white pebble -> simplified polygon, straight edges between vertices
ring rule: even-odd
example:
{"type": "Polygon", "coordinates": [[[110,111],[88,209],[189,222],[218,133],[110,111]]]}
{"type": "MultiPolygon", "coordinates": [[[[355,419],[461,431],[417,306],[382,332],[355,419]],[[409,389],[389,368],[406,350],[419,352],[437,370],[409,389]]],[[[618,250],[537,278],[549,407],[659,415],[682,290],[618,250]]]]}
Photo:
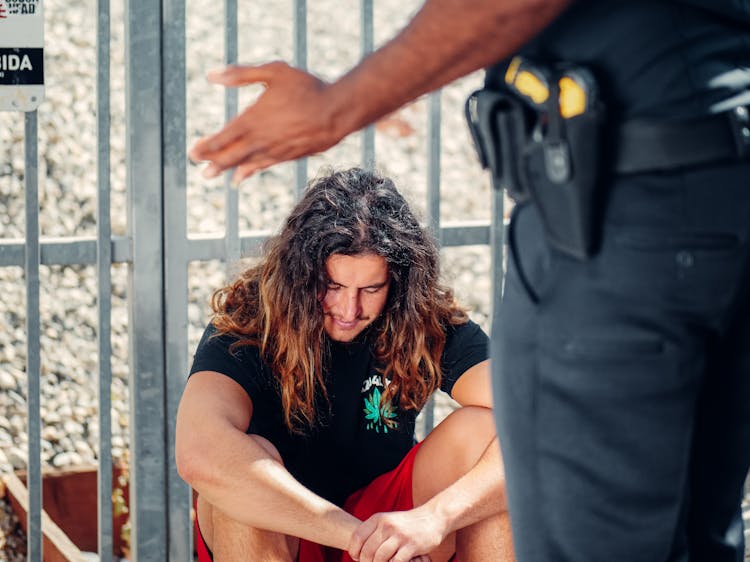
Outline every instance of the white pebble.
{"type": "Polygon", "coordinates": [[[17,382],[15,378],[9,373],[5,371],[0,371],[0,390],[15,390],[17,386],[17,382]]]}

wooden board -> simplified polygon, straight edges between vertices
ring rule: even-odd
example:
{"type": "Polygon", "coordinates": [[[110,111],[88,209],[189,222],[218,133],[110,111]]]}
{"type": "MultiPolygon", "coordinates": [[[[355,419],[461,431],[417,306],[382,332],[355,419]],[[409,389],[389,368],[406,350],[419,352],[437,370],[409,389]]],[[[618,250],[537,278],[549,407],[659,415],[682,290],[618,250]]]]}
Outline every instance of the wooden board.
{"type": "MultiPolygon", "coordinates": [[[[56,524],[48,514],[43,510],[41,516],[41,526],[43,537],[43,557],[45,562],[87,562],[80,550],[56,524]]],[[[4,477],[6,495],[18,518],[23,529],[27,533],[27,518],[29,498],[28,491],[23,483],[16,475],[12,473],[4,477]]]]}
{"type": "MultiPolygon", "coordinates": [[[[69,470],[44,471],[42,477],[43,517],[46,516],[79,551],[98,552],[98,515],[97,474],[96,467],[79,467],[69,470]]],[[[125,513],[113,516],[113,554],[120,557],[126,555],[127,546],[121,535],[122,526],[127,522],[129,516],[125,513]]],[[[22,525],[26,530],[26,507],[22,507],[18,501],[14,502],[12,498],[16,491],[10,486],[11,479],[6,476],[7,495],[22,525]]],[[[25,472],[19,472],[13,475],[13,487],[22,486],[26,499],[28,495],[25,486],[25,472]]],[[[123,467],[113,467],[113,485],[118,487],[118,476],[124,472],[123,467]]],[[[44,562],[56,562],[66,559],[48,558],[45,541],[44,554],[44,562]]],[[[130,494],[126,484],[121,491],[126,501],[130,494]]]]}

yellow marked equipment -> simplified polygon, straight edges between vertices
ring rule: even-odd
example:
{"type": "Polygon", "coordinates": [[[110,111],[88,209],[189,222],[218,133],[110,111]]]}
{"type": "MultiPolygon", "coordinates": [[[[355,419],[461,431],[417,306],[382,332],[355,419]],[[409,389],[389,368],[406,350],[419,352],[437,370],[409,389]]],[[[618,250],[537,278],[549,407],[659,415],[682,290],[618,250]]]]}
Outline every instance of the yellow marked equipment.
{"type": "Polygon", "coordinates": [[[549,98],[549,89],[546,83],[530,71],[524,70],[519,72],[514,83],[517,90],[523,95],[528,96],[535,104],[542,104],[549,98]]]}
{"type": "MultiPolygon", "coordinates": [[[[516,56],[511,61],[505,74],[505,83],[520,95],[525,97],[533,103],[539,106],[545,103],[549,97],[549,86],[545,75],[537,68],[530,64],[521,57],[516,56]]],[[[567,119],[584,113],[588,103],[586,85],[584,77],[565,75],[559,80],[559,106],[561,116],[567,119]]]]}
{"type": "Polygon", "coordinates": [[[587,98],[586,93],[580,84],[568,76],[564,76],[559,80],[560,93],[559,102],[560,112],[563,118],[570,118],[583,113],[586,108],[587,98]]]}

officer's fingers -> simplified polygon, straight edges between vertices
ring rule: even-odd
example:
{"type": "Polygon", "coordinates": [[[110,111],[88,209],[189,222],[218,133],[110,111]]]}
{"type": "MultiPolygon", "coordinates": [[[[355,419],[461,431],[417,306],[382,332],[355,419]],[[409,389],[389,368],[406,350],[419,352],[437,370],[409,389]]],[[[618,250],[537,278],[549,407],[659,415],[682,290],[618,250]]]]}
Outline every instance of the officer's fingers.
{"type": "Polygon", "coordinates": [[[230,144],[224,146],[210,155],[210,165],[206,167],[202,173],[203,177],[208,178],[212,178],[226,170],[248,162],[254,152],[254,148],[251,142],[243,137],[241,137],[230,144]]]}
{"type": "Polygon", "coordinates": [[[236,86],[240,86],[255,83],[269,84],[276,76],[290,68],[288,64],[280,61],[274,61],[272,62],[254,66],[246,65],[231,65],[221,69],[210,71],[207,76],[208,81],[212,83],[231,87],[236,86]]]}
{"type": "Polygon", "coordinates": [[[250,149],[247,145],[249,139],[245,138],[243,142],[242,137],[247,137],[249,133],[250,120],[245,115],[245,111],[226,123],[222,129],[215,133],[204,137],[200,139],[194,144],[189,153],[189,157],[194,161],[198,161],[209,160],[217,164],[223,169],[235,164],[239,163],[236,159],[225,163],[224,159],[217,163],[217,159],[222,158],[222,153],[230,148],[233,143],[241,143],[245,148],[245,152],[249,153],[250,149]]]}
{"type": "Polygon", "coordinates": [[[280,161],[274,158],[256,158],[254,154],[248,163],[244,163],[237,167],[232,179],[232,184],[237,186],[252,175],[259,171],[270,167],[280,161]]]}
{"type": "Polygon", "coordinates": [[[311,152],[304,146],[295,145],[290,142],[284,142],[257,146],[254,151],[243,160],[237,167],[232,182],[234,185],[238,185],[245,179],[257,172],[279,163],[297,159],[303,156],[314,156],[319,152],[311,152]]]}
{"type": "Polygon", "coordinates": [[[217,152],[223,150],[227,144],[233,141],[243,133],[239,127],[227,125],[217,133],[205,136],[197,140],[189,150],[188,155],[193,162],[212,161],[216,158],[217,152]]]}

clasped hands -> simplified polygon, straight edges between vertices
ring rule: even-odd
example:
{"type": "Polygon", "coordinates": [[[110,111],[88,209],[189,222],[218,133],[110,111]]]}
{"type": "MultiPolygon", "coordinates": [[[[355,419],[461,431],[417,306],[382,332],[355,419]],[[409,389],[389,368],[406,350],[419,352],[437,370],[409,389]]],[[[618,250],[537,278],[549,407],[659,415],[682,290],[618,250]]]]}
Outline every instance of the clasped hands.
{"type": "Polygon", "coordinates": [[[357,562],[430,562],[430,557],[426,554],[436,549],[446,537],[447,529],[444,521],[434,513],[423,506],[407,511],[377,513],[362,523],[352,535],[348,551],[350,556],[357,562]]]}

